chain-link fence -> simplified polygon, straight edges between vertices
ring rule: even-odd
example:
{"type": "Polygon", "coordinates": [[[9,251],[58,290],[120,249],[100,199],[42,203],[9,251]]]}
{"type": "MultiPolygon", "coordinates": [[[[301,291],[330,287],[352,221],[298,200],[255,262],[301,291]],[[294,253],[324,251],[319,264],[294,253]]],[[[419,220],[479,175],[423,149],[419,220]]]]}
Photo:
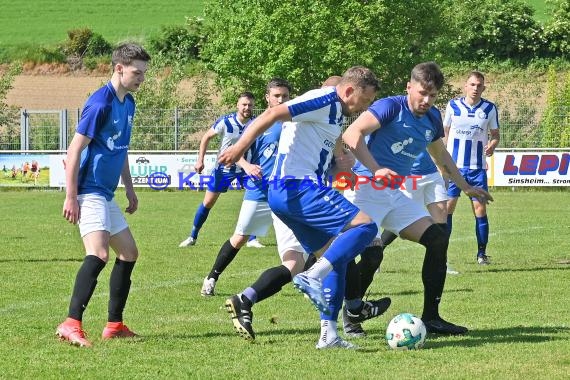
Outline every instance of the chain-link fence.
{"type": "MultiPolygon", "coordinates": [[[[138,109],[135,117],[131,140],[130,149],[152,151],[160,150],[171,151],[197,150],[203,134],[223,112],[217,109],[138,109]]],[[[531,107],[525,107],[510,109],[499,109],[499,119],[501,130],[501,148],[550,148],[554,147],[565,148],[570,147],[563,135],[567,133],[570,139],[570,106],[560,106],[543,113],[531,107]]],[[[6,126],[0,126],[0,150],[65,150],[73,134],[80,116],[80,110],[22,110],[18,124],[15,117],[13,123],[6,126]]],[[[355,118],[347,118],[346,125],[350,124],[355,118]]],[[[259,114],[263,110],[256,110],[253,114],[259,114]]]]}

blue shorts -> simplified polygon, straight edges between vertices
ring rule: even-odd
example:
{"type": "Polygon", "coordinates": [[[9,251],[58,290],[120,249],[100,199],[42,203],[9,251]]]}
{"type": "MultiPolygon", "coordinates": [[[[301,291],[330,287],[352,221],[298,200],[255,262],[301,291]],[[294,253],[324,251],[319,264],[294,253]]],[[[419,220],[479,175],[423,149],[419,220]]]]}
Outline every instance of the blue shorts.
{"type": "Polygon", "coordinates": [[[307,180],[288,180],[282,182],[277,186],[269,186],[269,204],[271,209],[292,231],[303,247],[306,252],[314,252],[321,248],[332,238],[338,235],[349,222],[361,211],[334,189],[316,184],[309,185],[307,180]]]}
{"type": "MultiPolygon", "coordinates": [[[[488,190],[487,177],[487,173],[485,169],[473,169],[463,168],[459,170],[461,174],[468,184],[472,186],[476,186],[482,188],[487,191],[488,190]]],[[[456,198],[460,196],[462,191],[458,188],[454,182],[450,180],[448,189],[447,193],[448,197],[452,198],[456,198]]],[[[476,200],[476,197],[471,199],[476,200]]]]}
{"type": "Polygon", "coordinates": [[[204,184],[210,192],[221,193],[225,193],[230,188],[235,190],[243,188],[243,182],[244,172],[232,172],[224,171],[223,168],[217,168],[212,170],[211,175],[206,182],[201,179],[200,187],[203,188],[204,184]],[[232,184],[235,180],[236,182],[232,184]]]}

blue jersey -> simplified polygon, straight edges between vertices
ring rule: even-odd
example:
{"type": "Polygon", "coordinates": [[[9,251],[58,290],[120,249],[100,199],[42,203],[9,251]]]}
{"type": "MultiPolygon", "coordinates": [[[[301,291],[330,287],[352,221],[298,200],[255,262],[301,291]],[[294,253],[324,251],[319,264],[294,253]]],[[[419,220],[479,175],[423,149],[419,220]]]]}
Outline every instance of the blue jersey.
{"type": "MultiPolygon", "coordinates": [[[[380,166],[388,168],[403,176],[410,175],[414,162],[431,142],[444,136],[440,112],[433,106],[424,116],[416,117],[409,109],[406,96],[401,95],[379,99],[370,106],[368,111],[372,113],[380,123],[380,127],[366,138],[367,146],[373,157],[380,166]]],[[[372,176],[368,168],[357,161],[354,171],[359,175],[372,176]]]]}
{"type": "Polygon", "coordinates": [[[135,103],[133,97],[129,94],[125,95],[123,102],[119,101],[114,88],[110,82],[89,97],[84,107],[77,127],[76,132],[90,138],[91,141],[81,154],[78,182],[78,194],[96,193],[102,195],[109,201],[113,198],[127,155],[130,141],[132,125],[135,112],[135,103]]]}
{"type": "Polygon", "coordinates": [[[433,161],[431,157],[427,151],[423,151],[414,162],[410,171],[410,174],[415,175],[426,175],[434,173],[438,171],[437,167],[433,161]]]}
{"type": "Polygon", "coordinates": [[[282,122],[277,122],[267,130],[254,141],[247,154],[250,163],[260,166],[262,171],[262,179],[254,180],[250,177],[247,177],[244,187],[247,188],[243,199],[258,201],[268,201],[267,197],[268,187],[267,180],[273,169],[274,165],[282,129],[282,122]]]}

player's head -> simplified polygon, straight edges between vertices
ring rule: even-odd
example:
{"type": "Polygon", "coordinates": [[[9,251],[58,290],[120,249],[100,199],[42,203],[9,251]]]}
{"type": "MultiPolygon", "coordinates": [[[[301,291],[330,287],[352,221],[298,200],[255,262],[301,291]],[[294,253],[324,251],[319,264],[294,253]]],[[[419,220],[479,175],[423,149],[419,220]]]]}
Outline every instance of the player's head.
{"type": "Polygon", "coordinates": [[[267,104],[269,108],[276,106],[285,102],[290,99],[291,86],[286,80],[279,78],[272,78],[268,83],[266,87],[266,92],[265,97],[267,104]]]}
{"type": "Polygon", "coordinates": [[[255,105],[255,98],[252,92],[247,91],[242,93],[238,96],[238,100],[236,105],[238,117],[243,120],[251,118],[253,109],[255,105]]]}
{"type": "Polygon", "coordinates": [[[410,80],[407,85],[408,101],[408,105],[410,109],[415,115],[420,116],[424,115],[433,105],[436,101],[439,90],[443,87],[444,81],[444,76],[439,67],[435,62],[426,62],[416,65],[412,70],[410,80]]]}
{"type": "Polygon", "coordinates": [[[150,56],[140,45],[132,43],[123,43],[116,47],[112,54],[112,62],[114,75],[118,76],[122,87],[128,91],[136,91],[145,79],[145,73],[147,69],[148,62],[151,60],[150,56]]]}
{"type": "Polygon", "coordinates": [[[465,83],[464,88],[465,95],[469,98],[474,102],[478,102],[481,98],[482,94],[485,89],[485,79],[484,75],[480,72],[475,70],[470,72],[465,83]]]}
{"type": "Polygon", "coordinates": [[[337,94],[341,102],[343,115],[350,116],[363,111],[371,104],[374,99],[379,88],[379,82],[372,70],[362,66],[355,66],[350,68],[345,72],[336,86],[337,94]]]}
{"type": "Polygon", "coordinates": [[[321,87],[324,87],[335,86],[341,81],[342,77],[337,75],[333,75],[328,78],[322,83],[321,87]]]}

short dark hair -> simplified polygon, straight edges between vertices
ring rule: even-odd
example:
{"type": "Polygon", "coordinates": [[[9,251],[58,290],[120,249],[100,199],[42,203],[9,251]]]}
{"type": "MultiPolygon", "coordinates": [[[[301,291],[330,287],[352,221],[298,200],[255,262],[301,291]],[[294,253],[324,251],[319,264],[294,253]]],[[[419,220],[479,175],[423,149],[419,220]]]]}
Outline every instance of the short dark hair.
{"type": "Polygon", "coordinates": [[[431,61],[418,64],[412,69],[411,76],[411,81],[415,81],[421,83],[421,85],[427,88],[434,88],[439,91],[443,86],[444,82],[444,76],[439,66],[435,62],[431,62],[431,61]]]}
{"type": "Polygon", "coordinates": [[[135,60],[140,60],[146,62],[150,61],[151,59],[150,55],[139,45],[134,43],[124,43],[117,46],[114,50],[112,54],[112,62],[113,68],[118,64],[129,65],[135,60]]]}
{"type": "Polygon", "coordinates": [[[248,91],[246,91],[241,93],[240,93],[238,97],[238,100],[243,97],[247,98],[251,100],[255,100],[255,97],[253,93],[248,91]]]}
{"type": "Polygon", "coordinates": [[[480,81],[484,81],[485,79],[484,74],[481,72],[476,70],[472,70],[467,77],[467,80],[472,77],[477,77],[475,78],[482,80],[480,81]]]}
{"type": "Polygon", "coordinates": [[[275,77],[268,82],[268,83],[266,87],[266,94],[269,94],[271,88],[282,87],[286,87],[290,93],[292,90],[292,88],[288,81],[285,80],[281,78],[275,77]]]}
{"type": "Polygon", "coordinates": [[[339,85],[351,83],[353,85],[360,88],[373,87],[375,91],[379,91],[379,82],[376,76],[372,70],[363,66],[354,66],[345,71],[338,84],[339,85]]]}

